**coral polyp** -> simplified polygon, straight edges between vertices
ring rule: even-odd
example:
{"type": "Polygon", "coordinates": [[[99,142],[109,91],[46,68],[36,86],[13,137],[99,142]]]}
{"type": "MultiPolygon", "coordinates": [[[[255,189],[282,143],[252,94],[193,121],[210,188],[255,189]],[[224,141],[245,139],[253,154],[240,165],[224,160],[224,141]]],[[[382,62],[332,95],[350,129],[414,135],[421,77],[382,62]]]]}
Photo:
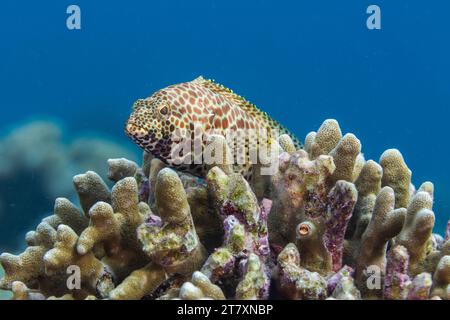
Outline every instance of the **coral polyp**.
{"type": "MultiPolygon", "coordinates": [[[[254,176],[248,180],[227,165],[210,165],[205,180],[168,167],[161,161],[145,153],[142,166],[125,159],[108,159],[110,181],[116,183],[111,190],[99,175],[91,171],[75,176],[73,180],[79,199],[79,206],[64,198],[56,199],[53,215],[46,218],[26,236],[27,248],[19,255],[3,253],[0,258],[5,273],[0,282],[1,289],[12,291],[15,300],[67,299],[280,299],[341,299],[346,300],[369,299],[450,299],[450,250],[449,227],[444,238],[433,233],[435,214],[433,210],[434,185],[426,181],[416,189],[412,184],[412,173],[399,150],[391,149],[384,152],[379,161],[366,160],[361,152],[362,144],[356,136],[350,133],[343,135],[337,120],[326,120],[318,131],[307,134],[304,149],[298,149],[288,135],[280,135],[279,142],[278,170],[271,176],[254,176]]],[[[219,143],[223,137],[217,136],[209,143],[219,143]]]]}

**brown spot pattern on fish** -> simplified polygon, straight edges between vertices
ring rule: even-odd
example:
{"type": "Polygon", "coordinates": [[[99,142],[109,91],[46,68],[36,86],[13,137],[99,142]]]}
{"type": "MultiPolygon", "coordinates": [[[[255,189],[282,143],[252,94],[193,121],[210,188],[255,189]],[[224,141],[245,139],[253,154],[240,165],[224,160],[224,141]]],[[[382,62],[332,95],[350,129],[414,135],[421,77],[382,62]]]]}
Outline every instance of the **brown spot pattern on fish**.
{"type": "MultiPolygon", "coordinates": [[[[132,113],[128,120],[125,130],[127,135],[138,145],[146,151],[170,165],[198,176],[205,177],[207,168],[206,164],[174,164],[170,154],[177,142],[174,136],[183,137],[192,137],[184,142],[192,144],[193,159],[198,156],[197,152],[203,152],[206,146],[206,138],[201,142],[202,150],[194,150],[194,129],[199,127],[202,134],[212,130],[213,133],[226,136],[230,131],[247,130],[244,138],[238,131],[236,141],[229,142],[231,150],[238,150],[244,148],[247,152],[244,164],[234,165],[236,171],[247,177],[251,176],[251,166],[248,149],[257,148],[261,141],[260,135],[255,133],[256,129],[266,131],[268,141],[273,138],[277,139],[279,135],[287,133],[293,138],[297,148],[301,148],[301,143],[281,125],[255,106],[229,89],[213,81],[198,77],[193,81],[172,85],[156,92],[148,98],[137,100],[134,104],[132,113]]],[[[179,155],[187,157],[191,155],[179,155]]]]}

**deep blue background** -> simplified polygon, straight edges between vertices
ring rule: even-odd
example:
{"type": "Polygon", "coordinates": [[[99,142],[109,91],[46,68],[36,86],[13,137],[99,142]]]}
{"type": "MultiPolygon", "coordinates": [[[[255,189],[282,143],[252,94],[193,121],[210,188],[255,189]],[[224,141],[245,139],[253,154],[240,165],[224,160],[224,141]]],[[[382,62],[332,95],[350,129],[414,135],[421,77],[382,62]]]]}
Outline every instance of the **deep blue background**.
{"type": "Polygon", "coordinates": [[[201,74],[231,87],[290,128],[302,139],[309,131],[317,129],[325,118],[337,118],[345,132],[351,131],[361,139],[366,158],[378,160],[385,148],[400,148],[412,172],[416,186],[425,180],[432,180],[437,188],[435,210],[440,226],[437,231],[442,232],[444,223],[449,217],[449,152],[450,51],[448,15],[450,11],[450,1],[370,1],[356,0],[334,1],[197,1],[100,1],[84,0],[22,1],[2,0],[0,4],[0,129],[33,114],[49,115],[63,119],[71,130],[97,130],[127,142],[121,131],[133,101],[169,84],[190,80],[201,74]],[[369,31],[366,27],[366,7],[371,4],[380,5],[382,12],[382,31],[369,31]],[[66,27],[66,9],[69,4],[78,4],[82,11],[82,31],[69,31],[66,27]]]}

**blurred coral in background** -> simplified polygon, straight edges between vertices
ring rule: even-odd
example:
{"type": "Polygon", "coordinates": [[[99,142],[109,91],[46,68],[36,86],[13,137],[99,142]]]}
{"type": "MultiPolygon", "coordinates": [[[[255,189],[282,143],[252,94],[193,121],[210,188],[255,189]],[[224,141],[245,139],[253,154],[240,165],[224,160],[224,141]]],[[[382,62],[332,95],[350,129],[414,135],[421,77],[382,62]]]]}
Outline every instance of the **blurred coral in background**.
{"type": "Polygon", "coordinates": [[[15,251],[19,250],[26,230],[42,217],[35,214],[43,215],[52,209],[54,200],[58,195],[70,198],[74,195],[72,184],[72,178],[75,174],[89,170],[94,170],[104,177],[108,176],[105,159],[124,156],[130,159],[137,159],[136,153],[112,139],[104,137],[99,138],[99,133],[85,133],[75,136],[65,132],[63,126],[60,122],[52,120],[31,120],[16,125],[0,137],[0,241],[2,250],[15,251]]]}

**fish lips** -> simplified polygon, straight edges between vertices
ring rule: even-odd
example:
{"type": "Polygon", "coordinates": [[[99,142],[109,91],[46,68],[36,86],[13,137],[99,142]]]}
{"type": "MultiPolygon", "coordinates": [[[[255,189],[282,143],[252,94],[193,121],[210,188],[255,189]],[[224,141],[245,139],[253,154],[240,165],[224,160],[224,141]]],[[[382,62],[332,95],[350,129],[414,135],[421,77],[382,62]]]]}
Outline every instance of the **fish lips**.
{"type": "Polygon", "coordinates": [[[149,131],[137,125],[133,122],[129,120],[125,126],[125,133],[130,137],[133,139],[140,139],[144,138],[150,134],[149,131]]]}

